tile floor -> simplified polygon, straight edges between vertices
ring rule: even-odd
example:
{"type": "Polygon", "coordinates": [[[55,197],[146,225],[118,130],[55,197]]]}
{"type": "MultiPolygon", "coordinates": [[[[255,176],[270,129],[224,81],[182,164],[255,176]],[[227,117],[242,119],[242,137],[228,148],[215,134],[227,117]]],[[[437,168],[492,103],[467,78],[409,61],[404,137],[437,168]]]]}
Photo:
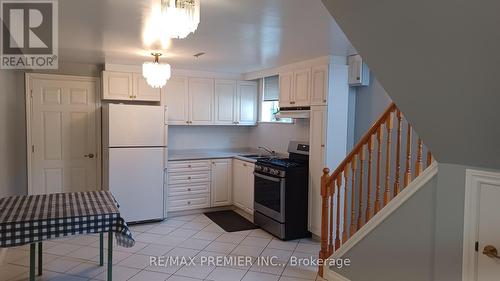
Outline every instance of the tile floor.
{"type": "MultiPolygon", "coordinates": [[[[228,233],[202,214],[172,218],[160,223],[145,224],[130,227],[137,244],[132,248],[114,247],[113,256],[113,280],[118,281],[126,280],[135,281],[197,281],[201,280],[224,281],[292,281],[323,280],[317,274],[317,268],[313,266],[291,266],[290,261],[291,257],[304,258],[316,258],[319,250],[319,244],[311,239],[304,239],[285,242],[277,239],[260,229],[238,232],[228,233]],[[150,256],[181,257],[192,258],[199,263],[195,266],[187,265],[150,266],[150,256]],[[202,257],[225,257],[245,256],[253,262],[242,264],[214,266],[206,264],[200,265],[202,257]],[[268,266],[254,262],[260,257],[272,257],[283,266],[268,266]]],[[[99,251],[98,246],[98,235],[85,235],[44,242],[44,273],[37,280],[75,281],[94,280],[106,280],[106,267],[98,266],[99,251]]],[[[27,246],[8,249],[0,267],[0,281],[15,281],[28,280],[29,252],[27,246]]]]}

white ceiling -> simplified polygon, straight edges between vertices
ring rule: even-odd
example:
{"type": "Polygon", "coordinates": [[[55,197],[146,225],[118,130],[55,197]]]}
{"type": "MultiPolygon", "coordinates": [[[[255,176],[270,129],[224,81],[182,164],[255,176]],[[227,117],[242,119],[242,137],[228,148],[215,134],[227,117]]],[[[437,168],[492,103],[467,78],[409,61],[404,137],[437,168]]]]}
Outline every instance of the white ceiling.
{"type": "MultiPolygon", "coordinates": [[[[175,68],[241,73],[248,72],[327,55],[345,55],[354,52],[346,37],[319,0],[201,0],[201,21],[197,31],[184,39],[174,39],[164,53],[162,60],[167,61],[175,68]],[[207,52],[197,60],[193,55],[199,52],[207,52]]],[[[143,45],[142,40],[143,27],[153,3],[161,0],[61,0],[59,4],[59,48],[60,60],[64,62],[138,64],[150,59],[147,55],[157,46],[149,47],[143,45]]]]}

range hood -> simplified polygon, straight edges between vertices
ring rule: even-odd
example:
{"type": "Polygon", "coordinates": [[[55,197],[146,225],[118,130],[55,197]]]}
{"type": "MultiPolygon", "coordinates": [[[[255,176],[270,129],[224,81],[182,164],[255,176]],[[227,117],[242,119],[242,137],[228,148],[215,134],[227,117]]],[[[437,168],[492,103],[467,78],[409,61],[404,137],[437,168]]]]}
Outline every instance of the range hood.
{"type": "Polygon", "coordinates": [[[305,119],[309,119],[310,117],[310,107],[288,107],[284,108],[280,108],[280,111],[275,115],[279,118],[284,118],[305,119]]]}

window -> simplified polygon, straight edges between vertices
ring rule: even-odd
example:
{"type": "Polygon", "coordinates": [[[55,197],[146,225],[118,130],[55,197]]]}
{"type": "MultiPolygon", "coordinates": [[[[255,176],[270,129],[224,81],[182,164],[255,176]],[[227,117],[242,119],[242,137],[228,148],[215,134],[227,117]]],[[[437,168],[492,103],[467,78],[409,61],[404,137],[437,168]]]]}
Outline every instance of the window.
{"type": "Polygon", "coordinates": [[[260,121],[263,122],[290,123],[292,123],[292,118],[280,118],[275,115],[279,112],[279,75],[265,77],[263,80],[263,91],[261,108],[261,112],[260,121]]]}

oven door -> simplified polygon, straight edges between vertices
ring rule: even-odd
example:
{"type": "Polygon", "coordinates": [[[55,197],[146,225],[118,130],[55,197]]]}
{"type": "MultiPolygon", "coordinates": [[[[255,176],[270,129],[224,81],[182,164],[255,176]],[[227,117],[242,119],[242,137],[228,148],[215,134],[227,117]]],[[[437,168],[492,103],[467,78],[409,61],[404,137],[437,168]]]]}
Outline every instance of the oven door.
{"type": "Polygon", "coordinates": [[[254,206],[255,210],[281,223],[285,222],[285,178],[274,177],[255,172],[254,173],[255,177],[254,194],[255,201],[254,206]]]}

